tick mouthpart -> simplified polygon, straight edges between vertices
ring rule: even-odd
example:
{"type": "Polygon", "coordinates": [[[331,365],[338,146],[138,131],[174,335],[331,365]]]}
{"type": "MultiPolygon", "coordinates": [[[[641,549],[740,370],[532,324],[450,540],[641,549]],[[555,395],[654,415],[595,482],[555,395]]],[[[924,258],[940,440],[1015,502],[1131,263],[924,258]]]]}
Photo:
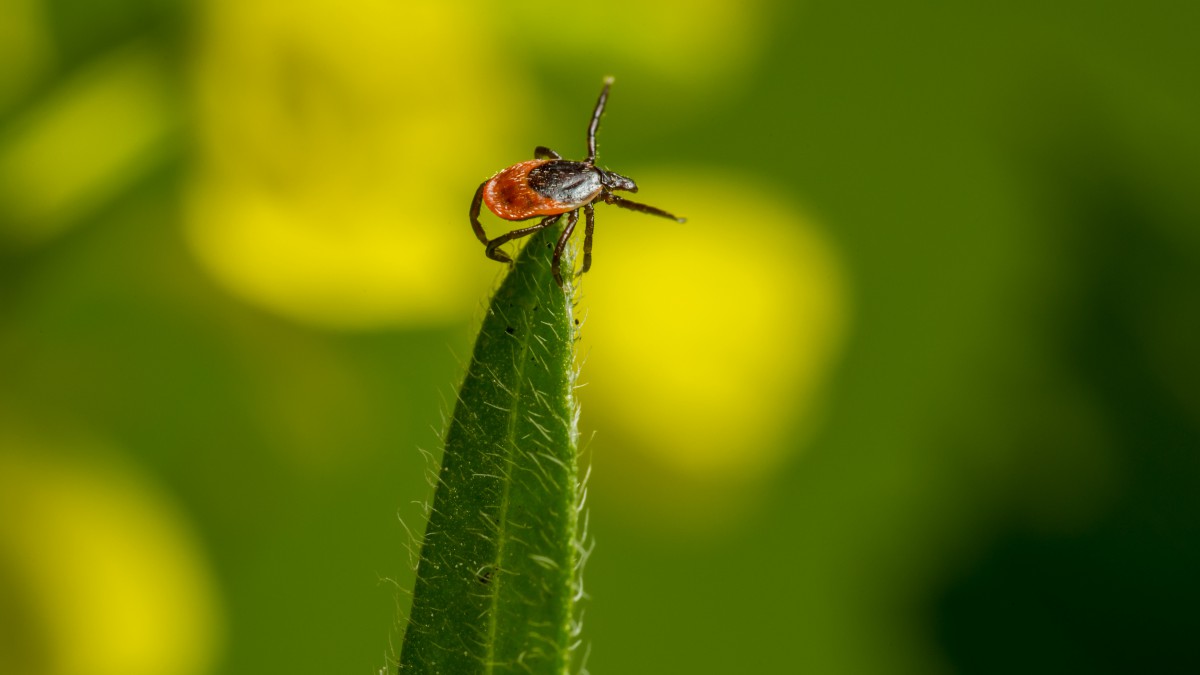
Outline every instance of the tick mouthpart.
{"type": "Polygon", "coordinates": [[[633,193],[638,192],[638,187],[633,180],[611,171],[601,170],[601,181],[608,189],[627,191],[633,193]]]}

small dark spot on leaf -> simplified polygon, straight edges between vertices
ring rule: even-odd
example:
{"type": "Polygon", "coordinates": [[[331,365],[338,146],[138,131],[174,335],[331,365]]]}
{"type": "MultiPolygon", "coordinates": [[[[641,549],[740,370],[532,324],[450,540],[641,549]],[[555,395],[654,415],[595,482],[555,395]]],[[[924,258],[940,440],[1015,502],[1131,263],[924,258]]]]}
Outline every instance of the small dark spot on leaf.
{"type": "Polygon", "coordinates": [[[483,567],[477,575],[477,581],[484,585],[489,585],[495,574],[495,568],[488,566],[483,567]]]}
{"type": "Polygon", "coordinates": [[[511,335],[515,333],[515,329],[513,327],[509,326],[505,329],[507,334],[511,335]]]}
{"type": "Polygon", "coordinates": [[[581,322],[577,319],[574,319],[574,323],[575,325],[579,325],[580,323],[581,322]]]}

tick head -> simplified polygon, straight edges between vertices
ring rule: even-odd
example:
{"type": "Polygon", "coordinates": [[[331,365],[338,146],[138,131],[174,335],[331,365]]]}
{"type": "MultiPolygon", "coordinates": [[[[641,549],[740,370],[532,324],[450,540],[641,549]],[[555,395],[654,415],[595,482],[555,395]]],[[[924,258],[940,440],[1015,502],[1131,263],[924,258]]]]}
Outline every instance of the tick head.
{"type": "Polygon", "coordinates": [[[636,184],[632,179],[623,176],[617,173],[600,169],[601,181],[603,185],[611,190],[621,190],[635,193],[639,190],[636,184]]]}

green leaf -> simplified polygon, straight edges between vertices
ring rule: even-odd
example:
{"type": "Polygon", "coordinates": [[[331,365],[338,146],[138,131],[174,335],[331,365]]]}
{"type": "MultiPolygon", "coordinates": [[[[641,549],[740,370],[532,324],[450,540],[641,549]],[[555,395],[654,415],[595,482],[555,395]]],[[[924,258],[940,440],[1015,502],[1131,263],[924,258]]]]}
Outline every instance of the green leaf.
{"type": "MultiPolygon", "coordinates": [[[[551,252],[560,228],[550,227],[532,236],[490,304],[448,429],[440,473],[420,557],[412,605],[400,659],[400,673],[564,673],[570,671],[572,646],[579,641],[574,605],[581,594],[579,575],[582,548],[578,544],[579,495],[573,353],[576,330],[570,290],[559,289],[551,276],[551,252]]],[[[573,269],[569,256],[565,256],[564,269],[573,269]]]]}

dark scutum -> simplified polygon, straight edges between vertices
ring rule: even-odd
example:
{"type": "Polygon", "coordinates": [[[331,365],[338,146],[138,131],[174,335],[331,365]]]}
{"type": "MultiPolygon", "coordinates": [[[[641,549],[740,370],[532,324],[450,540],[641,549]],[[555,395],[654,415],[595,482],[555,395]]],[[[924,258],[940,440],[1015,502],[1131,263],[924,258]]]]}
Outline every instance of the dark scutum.
{"type": "Polygon", "coordinates": [[[529,186],[540,195],[565,205],[580,205],[592,200],[602,189],[600,174],[598,170],[582,162],[555,160],[536,167],[528,173],[529,186]]]}

